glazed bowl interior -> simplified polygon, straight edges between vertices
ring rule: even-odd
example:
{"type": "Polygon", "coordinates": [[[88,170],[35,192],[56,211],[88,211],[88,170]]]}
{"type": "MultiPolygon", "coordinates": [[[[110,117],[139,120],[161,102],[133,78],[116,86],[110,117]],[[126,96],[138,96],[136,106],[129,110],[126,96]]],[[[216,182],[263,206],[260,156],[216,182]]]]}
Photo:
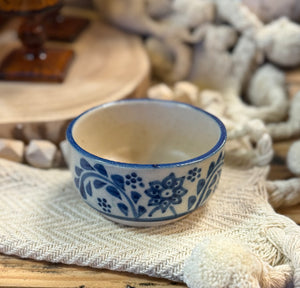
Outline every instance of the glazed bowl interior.
{"type": "Polygon", "coordinates": [[[184,104],[165,101],[159,101],[127,100],[101,106],[94,109],[90,110],[77,119],[73,127],[72,132],[73,137],[78,146],[89,153],[105,159],[120,162],[138,164],[153,164],[184,162],[210,152],[217,144],[220,139],[222,131],[220,126],[214,118],[201,110],[184,104]]]}

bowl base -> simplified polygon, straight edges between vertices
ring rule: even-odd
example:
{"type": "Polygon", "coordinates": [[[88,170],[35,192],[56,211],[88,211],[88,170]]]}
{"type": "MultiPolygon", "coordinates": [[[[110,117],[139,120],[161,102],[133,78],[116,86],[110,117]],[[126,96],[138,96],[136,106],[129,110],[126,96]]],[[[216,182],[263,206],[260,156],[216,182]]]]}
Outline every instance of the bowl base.
{"type": "Polygon", "coordinates": [[[151,227],[164,225],[172,223],[182,219],[188,216],[188,214],[185,215],[177,218],[168,220],[160,221],[136,221],[138,222],[132,221],[128,221],[120,219],[119,219],[105,215],[102,214],[103,217],[111,221],[128,226],[139,227],[151,227]]]}

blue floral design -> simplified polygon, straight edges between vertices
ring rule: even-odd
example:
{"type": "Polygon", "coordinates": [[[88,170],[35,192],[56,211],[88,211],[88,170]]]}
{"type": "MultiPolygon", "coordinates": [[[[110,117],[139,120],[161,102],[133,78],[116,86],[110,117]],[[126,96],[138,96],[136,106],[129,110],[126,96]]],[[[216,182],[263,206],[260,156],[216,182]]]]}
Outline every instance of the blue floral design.
{"type": "Polygon", "coordinates": [[[170,173],[170,175],[166,177],[161,181],[153,181],[149,183],[150,187],[149,189],[145,190],[146,195],[150,197],[148,204],[148,206],[156,206],[149,214],[150,218],[154,212],[160,209],[162,213],[166,212],[169,207],[175,216],[176,212],[174,206],[182,202],[182,197],[189,191],[183,187],[183,183],[186,176],[176,178],[174,173],[170,173]]]}
{"type": "Polygon", "coordinates": [[[192,182],[193,182],[197,179],[195,178],[200,178],[201,176],[201,170],[203,169],[199,168],[196,167],[188,171],[187,181],[188,180],[192,182]]]}
{"type": "Polygon", "coordinates": [[[221,175],[221,167],[224,162],[224,153],[220,152],[216,161],[210,161],[207,172],[199,167],[192,167],[184,176],[178,175],[172,172],[167,176],[162,179],[147,182],[134,170],[123,175],[110,173],[105,166],[99,163],[92,164],[82,157],[77,166],[75,166],[74,181],[83,199],[89,203],[91,198],[95,198],[95,208],[101,212],[112,216],[118,212],[116,217],[136,220],[145,217],[151,217],[157,212],[155,219],[169,219],[183,215],[187,212],[177,214],[176,207],[185,201],[188,211],[193,211],[199,206],[205,203],[209,196],[215,191],[221,175]],[[192,195],[186,196],[188,190],[184,187],[189,187],[194,186],[190,188],[196,192],[192,195]],[[163,213],[165,216],[157,216],[163,213]]]}
{"type": "MultiPolygon", "coordinates": [[[[74,180],[76,186],[79,190],[83,199],[86,200],[94,195],[94,192],[100,190],[111,195],[117,202],[116,206],[125,216],[129,216],[129,210],[134,218],[138,218],[148,211],[144,206],[138,204],[141,197],[141,194],[136,191],[132,191],[128,196],[125,186],[127,184],[122,175],[116,174],[109,174],[104,166],[100,164],[91,165],[85,158],[80,158],[79,166],[75,166],[75,172],[76,176],[74,180]]],[[[111,214],[114,207],[110,204],[108,204],[106,199],[97,197],[97,201],[99,210],[104,213],[111,214]]],[[[139,183],[140,188],[144,186],[142,178],[137,175],[134,171],[131,175],[131,184],[139,183]]],[[[126,175],[125,179],[129,179],[128,175],[126,175]]]]}
{"type": "Polygon", "coordinates": [[[98,204],[98,205],[101,209],[104,212],[111,213],[111,208],[112,208],[110,204],[108,204],[106,199],[104,198],[97,198],[98,204]]]}
{"type": "MultiPolygon", "coordinates": [[[[197,196],[195,195],[190,196],[188,200],[188,210],[192,210],[199,206],[199,205],[203,205],[210,195],[215,191],[221,176],[221,168],[224,163],[224,152],[222,151],[219,155],[217,161],[212,161],[209,166],[207,173],[206,178],[201,178],[197,176],[197,178],[200,178],[197,182],[196,192],[197,196]]],[[[200,175],[201,171],[200,169],[199,173],[200,175]]],[[[191,174],[190,172],[191,170],[190,169],[189,174],[191,174]]],[[[193,178],[190,179],[193,180],[193,178]]]]}
{"type": "Polygon", "coordinates": [[[132,172],[131,174],[127,174],[125,177],[126,179],[125,184],[129,186],[131,186],[132,189],[137,189],[137,185],[138,186],[143,188],[144,187],[144,183],[142,182],[142,178],[138,176],[136,172],[132,172]]]}

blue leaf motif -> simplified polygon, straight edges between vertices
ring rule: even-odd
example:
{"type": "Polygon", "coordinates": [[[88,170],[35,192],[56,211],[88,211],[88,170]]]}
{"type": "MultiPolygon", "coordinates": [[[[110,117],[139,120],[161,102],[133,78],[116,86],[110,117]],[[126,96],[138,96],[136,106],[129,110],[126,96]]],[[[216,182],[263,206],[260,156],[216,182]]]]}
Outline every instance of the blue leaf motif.
{"type": "Polygon", "coordinates": [[[147,209],[143,206],[139,206],[138,209],[138,217],[139,217],[145,213],[146,213],[147,209]]]}
{"type": "Polygon", "coordinates": [[[74,181],[77,188],[79,188],[79,178],[75,178],[74,181]]]}
{"type": "Polygon", "coordinates": [[[90,196],[92,196],[93,192],[92,194],[92,189],[91,182],[87,182],[89,183],[86,185],[86,193],[90,196]]]}
{"type": "Polygon", "coordinates": [[[117,205],[121,212],[126,216],[128,216],[128,207],[123,203],[118,203],[117,205]]]}
{"type": "Polygon", "coordinates": [[[123,189],[124,189],[124,178],[120,175],[114,174],[116,175],[112,175],[111,178],[116,185],[123,189]]]}
{"type": "Polygon", "coordinates": [[[213,160],[210,164],[207,175],[208,178],[210,174],[211,174],[215,167],[215,163],[213,160]]]}
{"type": "Polygon", "coordinates": [[[203,203],[202,201],[203,204],[211,194],[212,193],[212,189],[210,188],[203,199],[203,203]]]}
{"type": "Polygon", "coordinates": [[[188,200],[188,210],[190,210],[196,201],[196,196],[190,196],[188,200]]]}
{"type": "Polygon", "coordinates": [[[75,168],[75,172],[77,176],[80,176],[83,171],[84,170],[76,166],[75,168]]]}
{"type": "Polygon", "coordinates": [[[101,175],[102,173],[102,175],[107,177],[108,175],[106,170],[103,165],[99,164],[95,164],[94,167],[101,175]]]}
{"type": "Polygon", "coordinates": [[[84,198],[82,199],[87,199],[87,196],[85,190],[84,185],[82,182],[79,189],[81,194],[81,196],[84,198]]]}
{"type": "Polygon", "coordinates": [[[203,188],[205,184],[205,180],[204,179],[200,179],[198,182],[197,187],[197,195],[199,195],[203,188]]]}
{"type": "Polygon", "coordinates": [[[138,202],[141,197],[141,194],[135,191],[132,191],[131,194],[131,198],[135,204],[138,202]]]}
{"type": "Polygon", "coordinates": [[[99,180],[94,180],[93,184],[96,189],[99,189],[106,185],[108,183],[103,182],[99,180]]]}
{"type": "Polygon", "coordinates": [[[223,157],[223,153],[222,151],[219,155],[217,162],[217,164],[219,164],[223,157]]]}
{"type": "Polygon", "coordinates": [[[209,186],[209,188],[213,186],[215,183],[218,177],[218,174],[215,174],[213,179],[209,186]]]}
{"type": "Polygon", "coordinates": [[[83,158],[81,158],[80,161],[80,166],[85,170],[94,170],[92,166],[83,158]]]}
{"type": "Polygon", "coordinates": [[[113,196],[121,200],[122,200],[121,196],[117,189],[113,186],[107,186],[106,189],[106,191],[112,195],[113,196]]]}

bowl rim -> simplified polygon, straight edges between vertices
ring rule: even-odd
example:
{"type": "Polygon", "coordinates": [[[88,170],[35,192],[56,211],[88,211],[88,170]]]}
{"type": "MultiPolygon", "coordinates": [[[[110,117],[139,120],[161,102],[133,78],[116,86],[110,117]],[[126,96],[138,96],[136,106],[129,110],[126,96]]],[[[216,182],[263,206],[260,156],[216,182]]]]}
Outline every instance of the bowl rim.
{"type": "Polygon", "coordinates": [[[221,120],[215,116],[208,112],[200,108],[186,103],[176,101],[168,100],[154,99],[142,98],[137,99],[126,99],[109,102],[102,104],[96,106],[86,110],[71,121],[67,128],[66,133],[66,138],[73,148],[75,148],[79,153],[91,158],[95,160],[101,161],[104,163],[116,166],[132,168],[152,168],[168,168],[179,167],[188,165],[193,164],[197,162],[202,161],[212,156],[222,149],[226,142],[227,136],[227,132],[225,126],[221,120]],[[215,121],[220,129],[220,136],[216,144],[209,150],[205,153],[193,158],[186,160],[177,162],[153,164],[146,164],[132,163],[120,162],[107,159],[96,155],[89,152],[78,145],[74,138],[72,133],[75,123],[84,115],[96,110],[106,107],[117,105],[123,103],[130,103],[135,103],[146,102],[163,103],[166,105],[176,105],[181,106],[185,108],[196,110],[204,114],[215,121]]]}

